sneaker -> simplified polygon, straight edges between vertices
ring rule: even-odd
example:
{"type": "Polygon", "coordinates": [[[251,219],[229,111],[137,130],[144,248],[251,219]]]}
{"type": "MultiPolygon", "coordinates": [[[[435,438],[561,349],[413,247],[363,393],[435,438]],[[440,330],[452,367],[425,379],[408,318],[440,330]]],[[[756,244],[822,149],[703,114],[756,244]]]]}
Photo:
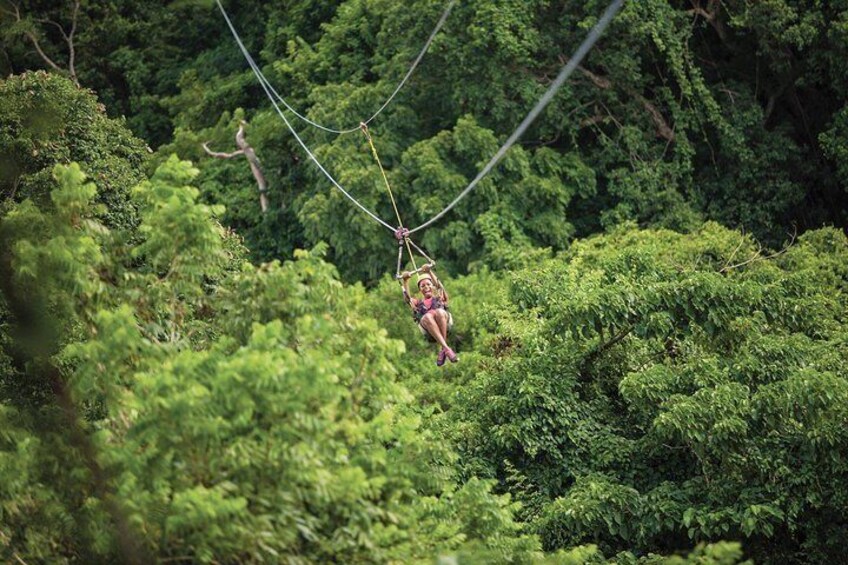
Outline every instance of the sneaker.
{"type": "Polygon", "coordinates": [[[437,356],[436,365],[440,367],[444,365],[446,358],[447,353],[445,349],[443,348],[442,348],[437,356]]]}
{"type": "Polygon", "coordinates": [[[455,363],[458,362],[458,357],[454,351],[450,348],[445,349],[444,351],[447,357],[451,362],[451,363],[455,363]]]}

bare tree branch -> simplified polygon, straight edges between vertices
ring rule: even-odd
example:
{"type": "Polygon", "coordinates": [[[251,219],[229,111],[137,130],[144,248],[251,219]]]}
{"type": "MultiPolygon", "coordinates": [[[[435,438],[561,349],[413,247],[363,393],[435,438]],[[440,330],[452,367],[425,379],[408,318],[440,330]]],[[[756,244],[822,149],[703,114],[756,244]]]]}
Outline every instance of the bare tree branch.
{"type": "Polygon", "coordinates": [[[45,24],[50,25],[54,27],[59,31],[63,38],[67,41],[68,37],[64,29],[61,25],[56,22],[52,20],[41,18],[35,18],[34,21],[45,24]]]}
{"type": "Polygon", "coordinates": [[[746,240],[744,232],[740,238],[740,241],[733,251],[730,256],[725,263],[723,269],[728,267],[732,262],[738,252],[744,244],[746,240]]]}
{"type": "Polygon", "coordinates": [[[239,130],[236,135],[236,142],[239,147],[244,153],[249,162],[251,170],[257,182],[260,196],[260,202],[263,213],[267,211],[268,206],[267,195],[267,184],[261,169],[259,160],[251,146],[246,141],[244,137],[244,130],[245,122],[241,121],[239,130]]]}
{"type": "MultiPolygon", "coordinates": [[[[650,101],[634,89],[629,87],[625,87],[625,92],[637,100],[649,114],[655,126],[658,135],[670,142],[674,140],[675,136],[674,130],[668,123],[658,108],[650,101]]],[[[612,89],[614,85],[610,79],[596,74],[581,66],[577,66],[578,70],[592,82],[597,87],[604,90],[612,89]]],[[[560,56],[560,59],[563,64],[568,61],[568,57],[560,56]]]]}
{"type": "MultiPolygon", "coordinates": [[[[600,76],[590,71],[582,66],[578,66],[578,70],[588,78],[597,87],[603,89],[608,89],[612,88],[612,82],[608,78],[600,76]]],[[[566,57],[565,61],[566,63],[568,59],[566,57]]]]}
{"type": "Polygon", "coordinates": [[[700,0],[689,0],[693,7],[688,13],[697,16],[703,17],[716,32],[723,43],[727,43],[727,31],[723,23],[719,17],[721,0],[708,0],[706,8],[703,7],[700,0]]]}
{"type": "Polygon", "coordinates": [[[263,213],[267,212],[268,207],[267,188],[267,183],[261,169],[260,162],[253,148],[246,142],[245,135],[245,127],[246,123],[242,120],[235,137],[236,143],[239,148],[236,152],[229,153],[215,152],[208,148],[208,142],[201,144],[206,153],[213,157],[227,159],[240,155],[244,155],[247,159],[252,173],[257,182],[260,201],[260,206],[263,213]]]}
{"type": "MultiPolygon", "coordinates": [[[[76,55],[74,41],[74,35],[76,31],[80,6],[80,0],[75,0],[72,15],[71,28],[70,32],[66,32],[62,25],[52,20],[40,18],[35,18],[33,21],[44,24],[50,25],[58,29],[66,43],[69,51],[68,68],[64,69],[50,57],[45,52],[35,32],[28,30],[24,30],[23,33],[30,41],[38,54],[47,65],[57,71],[67,73],[76,86],[80,86],[77,77],[75,67],[75,61],[76,55]]],[[[7,14],[14,17],[17,24],[23,21],[19,7],[16,3],[9,0],[8,4],[13,7],[13,11],[3,9],[2,11],[7,14]]]]}
{"type": "Polygon", "coordinates": [[[208,146],[208,142],[204,142],[202,146],[206,152],[208,154],[213,157],[227,159],[240,155],[244,153],[241,149],[234,152],[230,153],[216,152],[211,150],[208,146]]]}
{"type": "Polygon", "coordinates": [[[15,196],[21,180],[21,176],[20,175],[15,178],[15,179],[10,193],[8,197],[9,200],[13,200],[15,196]]]}
{"type": "Polygon", "coordinates": [[[746,260],[740,263],[734,265],[726,266],[719,270],[719,273],[725,273],[732,269],[738,268],[758,261],[767,260],[777,257],[787,252],[793,245],[797,236],[797,225],[792,233],[789,243],[782,249],[769,255],[763,256],[762,255],[763,248],[760,246],[754,254],[746,260]]]}
{"type": "Polygon", "coordinates": [[[56,70],[60,72],[64,70],[56,64],[43,50],[36,36],[31,32],[28,31],[24,33],[30,40],[33,44],[34,47],[43,60],[51,67],[56,70]]]}
{"type": "Polygon", "coordinates": [[[584,118],[579,122],[579,127],[582,128],[593,126],[595,126],[608,120],[608,116],[599,115],[595,115],[590,117],[584,118]]]}
{"type": "Polygon", "coordinates": [[[75,0],[75,3],[72,15],[72,22],[71,29],[68,35],[65,36],[69,49],[69,71],[74,82],[78,84],[76,76],[75,65],[75,57],[76,55],[74,41],[74,37],[77,27],[78,17],[80,5],[80,0],[75,0]]]}

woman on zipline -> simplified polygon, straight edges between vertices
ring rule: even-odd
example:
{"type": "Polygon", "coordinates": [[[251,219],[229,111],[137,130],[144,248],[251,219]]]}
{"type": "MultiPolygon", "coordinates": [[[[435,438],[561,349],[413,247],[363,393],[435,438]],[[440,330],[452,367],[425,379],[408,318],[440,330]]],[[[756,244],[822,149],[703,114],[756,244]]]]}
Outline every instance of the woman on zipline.
{"type": "Polygon", "coordinates": [[[451,314],[446,310],[448,299],[448,294],[428,264],[420,268],[424,274],[420,276],[417,285],[424,299],[419,299],[409,296],[408,282],[412,275],[407,270],[401,274],[404,300],[411,308],[415,319],[422,333],[431,341],[438,343],[441,348],[436,361],[437,366],[443,366],[447,357],[453,364],[458,361],[457,355],[448,345],[446,341],[448,334],[453,322],[451,314]]]}

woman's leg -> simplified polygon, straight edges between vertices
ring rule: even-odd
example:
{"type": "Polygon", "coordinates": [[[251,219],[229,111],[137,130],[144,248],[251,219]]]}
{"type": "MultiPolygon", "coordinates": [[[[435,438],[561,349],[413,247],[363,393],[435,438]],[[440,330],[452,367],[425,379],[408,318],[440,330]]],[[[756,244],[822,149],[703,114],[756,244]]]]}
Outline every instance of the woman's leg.
{"type": "Polygon", "coordinates": [[[446,341],[448,334],[448,316],[447,312],[443,309],[438,309],[433,312],[436,317],[441,333],[444,337],[446,341]]]}
{"type": "Polygon", "coordinates": [[[424,315],[419,324],[444,348],[448,348],[445,338],[445,336],[442,332],[440,324],[437,318],[437,312],[444,312],[440,310],[435,311],[431,311],[424,315]]]}
{"type": "MultiPolygon", "coordinates": [[[[450,321],[449,313],[443,309],[439,309],[434,312],[441,332],[445,339],[445,342],[448,334],[449,321],[450,321]]],[[[444,345],[444,350],[448,358],[451,362],[455,363],[458,359],[454,351],[448,346],[444,345]]]]}

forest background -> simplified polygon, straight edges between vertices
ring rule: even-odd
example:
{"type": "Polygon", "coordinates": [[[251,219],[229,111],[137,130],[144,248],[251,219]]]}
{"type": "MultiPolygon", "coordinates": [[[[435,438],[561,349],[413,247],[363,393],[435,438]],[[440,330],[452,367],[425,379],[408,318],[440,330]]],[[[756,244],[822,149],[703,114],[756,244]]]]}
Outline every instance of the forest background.
{"type": "MultiPolygon", "coordinates": [[[[253,563],[257,562],[662,563],[840,563],[848,533],[848,239],[848,0],[630,0],[597,45],[521,140],[467,198],[416,241],[434,257],[452,298],[460,363],[437,369],[394,282],[395,239],[336,192],[302,152],[246,65],[213,1],[169,2],[0,0],[0,556],[5,562],[253,563]],[[201,146],[230,153],[241,121],[267,178],[269,211],[261,213],[256,183],[245,159],[212,159],[201,146]]],[[[405,224],[418,226],[444,207],[474,177],[542,94],[607,5],[595,0],[472,0],[457,2],[409,83],[370,126],[405,224]]],[[[396,87],[446,6],[437,0],[293,0],[272,3],[247,0],[223,4],[268,79],[289,103],[320,123],[345,128],[372,114],[396,87]]],[[[297,131],[338,181],[382,218],[394,217],[380,172],[361,133],[338,136],[297,124],[297,131]]]]}

